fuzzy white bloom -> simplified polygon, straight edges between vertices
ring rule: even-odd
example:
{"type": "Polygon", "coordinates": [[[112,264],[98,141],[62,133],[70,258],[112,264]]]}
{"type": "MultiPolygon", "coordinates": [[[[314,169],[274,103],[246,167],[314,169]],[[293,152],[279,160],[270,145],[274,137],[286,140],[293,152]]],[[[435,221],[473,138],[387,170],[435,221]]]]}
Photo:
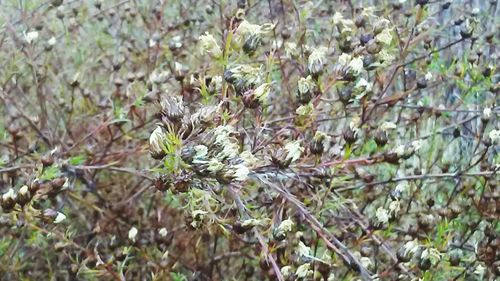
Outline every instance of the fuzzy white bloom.
{"type": "Polygon", "coordinates": [[[338,60],[338,64],[340,64],[342,66],[347,66],[351,60],[352,57],[349,54],[343,53],[339,56],[338,60]]]}
{"type": "Polygon", "coordinates": [[[249,168],[247,167],[242,163],[235,166],[235,168],[233,176],[234,176],[236,181],[244,181],[248,179],[248,175],[250,172],[249,168]]]}
{"type": "Polygon", "coordinates": [[[310,247],[306,246],[302,241],[299,241],[296,251],[299,256],[310,256],[310,247]]]}
{"type": "Polygon", "coordinates": [[[161,237],[166,237],[168,233],[167,229],[164,227],[160,229],[159,232],[158,232],[161,237]]]}
{"type": "Polygon", "coordinates": [[[337,12],[333,15],[332,22],[333,20],[333,24],[337,24],[340,23],[343,18],[343,15],[339,12],[337,12]]]}
{"type": "Polygon", "coordinates": [[[59,224],[60,223],[66,219],[66,217],[63,213],[59,212],[58,213],[54,221],[55,224],[59,224]]]}
{"type": "Polygon", "coordinates": [[[313,272],[314,271],[310,270],[310,263],[305,263],[297,268],[296,273],[297,277],[300,278],[305,278],[313,274],[313,272]]]}
{"type": "Polygon", "coordinates": [[[308,78],[301,77],[298,81],[297,85],[298,87],[298,91],[301,93],[306,93],[310,91],[314,88],[315,84],[311,76],[310,75],[306,77],[308,78]]]}
{"type": "Polygon", "coordinates": [[[254,96],[262,103],[264,103],[267,99],[269,95],[271,87],[269,86],[272,84],[268,83],[263,83],[265,84],[262,84],[254,90],[254,96]]]}
{"type": "Polygon", "coordinates": [[[164,141],[166,137],[166,135],[162,127],[158,126],[157,127],[151,134],[149,140],[149,148],[152,153],[160,155],[164,153],[164,141]]]}
{"type": "Polygon", "coordinates": [[[195,146],[194,147],[195,152],[194,159],[195,159],[193,162],[201,160],[205,158],[207,158],[206,157],[208,153],[208,148],[204,145],[197,145],[195,146]]]}
{"type": "Polygon", "coordinates": [[[234,158],[234,157],[238,156],[239,150],[240,148],[238,143],[236,142],[231,138],[227,138],[226,141],[221,143],[222,148],[223,147],[222,151],[217,155],[218,160],[219,159],[234,158]]]}
{"type": "Polygon", "coordinates": [[[362,257],[359,259],[361,264],[363,267],[369,269],[367,268],[371,268],[373,267],[373,263],[371,259],[367,257],[362,257]]]}
{"type": "Polygon", "coordinates": [[[313,111],[313,106],[310,104],[305,104],[307,105],[302,105],[297,108],[296,110],[296,114],[300,116],[306,116],[310,115],[313,111]]]}
{"type": "Polygon", "coordinates": [[[285,279],[286,278],[287,278],[291,276],[292,272],[291,273],[292,267],[290,266],[285,266],[280,269],[281,273],[285,279]]]}
{"type": "Polygon", "coordinates": [[[304,150],[305,149],[301,146],[299,141],[291,141],[286,144],[284,148],[287,152],[286,160],[291,160],[291,162],[294,162],[299,159],[301,155],[304,150]]]}
{"type": "Polygon", "coordinates": [[[490,107],[486,107],[485,109],[484,107],[483,114],[483,118],[489,119],[490,118],[492,113],[492,109],[490,107]]]}
{"type": "Polygon", "coordinates": [[[204,52],[211,55],[215,57],[221,57],[222,55],[222,51],[214,36],[207,32],[206,33],[200,36],[199,37],[199,41],[204,52]]]}
{"type": "Polygon", "coordinates": [[[2,200],[8,200],[10,199],[15,200],[16,196],[14,190],[15,189],[9,188],[9,190],[5,193],[2,195],[2,200]]]}
{"type": "Polygon", "coordinates": [[[356,82],[355,88],[360,89],[363,91],[370,91],[372,88],[372,84],[367,81],[366,79],[362,78],[360,78],[357,83],[356,82]]]}
{"type": "Polygon", "coordinates": [[[259,163],[259,159],[253,155],[250,151],[244,150],[239,156],[244,162],[247,167],[252,168],[257,167],[259,163]]]}
{"type": "Polygon", "coordinates": [[[500,144],[500,130],[491,130],[488,135],[492,143],[496,144],[500,144]]]}
{"type": "Polygon", "coordinates": [[[405,153],[405,145],[401,145],[397,146],[394,150],[395,153],[400,157],[404,155],[405,153]]]}
{"type": "Polygon", "coordinates": [[[383,49],[377,54],[378,58],[386,64],[390,64],[395,58],[395,56],[387,52],[387,50],[383,49]]]}
{"type": "Polygon", "coordinates": [[[134,226],[131,228],[130,229],[128,233],[128,237],[130,241],[134,242],[136,241],[136,237],[138,233],[138,229],[134,226]]]}
{"type": "Polygon", "coordinates": [[[349,62],[348,67],[357,75],[363,71],[363,57],[361,56],[357,56],[359,57],[354,58],[349,62]]]}
{"type": "Polygon", "coordinates": [[[349,124],[349,126],[351,130],[355,130],[359,129],[359,128],[361,124],[361,119],[360,117],[356,115],[357,116],[353,116],[349,124]]]}
{"type": "Polygon", "coordinates": [[[405,181],[398,183],[395,188],[395,191],[399,193],[405,193],[409,191],[409,184],[405,181]]]}
{"type": "Polygon", "coordinates": [[[166,71],[162,71],[158,69],[156,69],[150,74],[149,81],[152,82],[154,84],[159,84],[164,82],[168,79],[169,73],[166,71]]]}
{"type": "Polygon", "coordinates": [[[379,207],[376,211],[376,218],[378,222],[383,223],[388,223],[389,219],[389,212],[385,209],[383,207],[379,207]]]}
{"type": "Polygon", "coordinates": [[[381,130],[386,131],[393,130],[391,129],[396,129],[397,127],[397,125],[395,123],[391,122],[385,122],[380,126],[381,130]]]}
{"type": "Polygon", "coordinates": [[[309,56],[308,61],[308,69],[310,73],[316,74],[321,72],[326,62],[326,55],[328,51],[328,47],[317,47],[319,48],[315,48],[309,56]]]}
{"type": "Polygon", "coordinates": [[[423,251],[421,257],[423,259],[428,259],[430,260],[432,265],[434,266],[435,265],[439,262],[441,258],[441,254],[440,253],[437,249],[433,248],[428,248],[423,251]]]}
{"type": "Polygon", "coordinates": [[[474,274],[479,276],[479,278],[483,279],[486,272],[486,268],[481,264],[478,264],[474,271],[474,274]]]}
{"type": "Polygon", "coordinates": [[[392,43],[392,39],[391,30],[387,28],[380,33],[376,35],[375,40],[378,42],[382,43],[386,45],[390,45],[391,41],[392,43]]]}
{"type": "Polygon", "coordinates": [[[411,145],[412,147],[415,152],[419,150],[420,150],[424,143],[424,141],[422,140],[416,140],[411,143],[411,145]]]}
{"type": "Polygon", "coordinates": [[[424,77],[426,79],[424,80],[430,81],[433,77],[433,76],[431,72],[427,72],[424,77]]]}
{"type": "Polygon", "coordinates": [[[333,281],[337,280],[335,274],[334,273],[330,273],[327,279],[327,281],[333,281]]]}
{"type": "Polygon", "coordinates": [[[285,219],[287,220],[282,221],[278,227],[277,230],[277,232],[282,232],[284,233],[292,231],[293,225],[294,227],[294,222],[290,219],[285,219]]]}
{"type": "Polygon", "coordinates": [[[270,219],[261,219],[263,220],[257,219],[246,219],[248,220],[244,220],[241,224],[243,227],[252,226],[264,226],[268,225],[268,223],[270,219]]]}
{"type": "Polygon", "coordinates": [[[415,254],[418,250],[420,246],[419,245],[416,239],[409,241],[405,243],[404,248],[404,255],[407,256],[411,254],[411,255],[415,254]]]}
{"type": "Polygon", "coordinates": [[[57,41],[55,37],[54,36],[52,37],[47,41],[48,45],[53,46],[57,43],[57,41]]]}
{"type": "Polygon", "coordinates": [[[23,33],[25,41],[29,44],[31,44],[39,37],[39,33],[36,31],[27,32],[26,34],[26,31],[24,32],[23,33]]]}
{"type": "Polygon", "coordinates": [[[29,192],[28,187],[27,185],[23,185],[19,190],[19,194],[25,194],[29,192]]]}
{"type": "Polygon", "coordinates": [[[396,201],[392,201],[389,205],[389,214],[391,217],[395,217],[400,210],[401,204],[399,200],[394,200],[396,201]]]}
{"type": "Polygon", "coordinates": [[[252,24],[245,20],[243,20],[239,25],[235,33],[235,41],[241,43],[245,40],[251,36],[260,36],[258,37],[265,35],[270,34],[273,29],[274,29],[276,25],[275,24],[267,23],[260,25],[256,24],[252,24]]]}
{"type": "Polygon", "coordinates": [[[287,42],[284,44],[285,48],[285,53],[286,57],[290,58],[294,58],[299,56],[299,50],[297,44],[293,42],[287,42]]]}
{"type": "MultiPolygon", "coordinates": [[[[222,162],[219,161],[215,158],[213,158],[208,161],[208,165],[207,170],[211,172],[212,173],[216,173],[222,170],[225,166],[222,162]]],[[[193,162],[195,162],[194,160],[193,162]]]]}

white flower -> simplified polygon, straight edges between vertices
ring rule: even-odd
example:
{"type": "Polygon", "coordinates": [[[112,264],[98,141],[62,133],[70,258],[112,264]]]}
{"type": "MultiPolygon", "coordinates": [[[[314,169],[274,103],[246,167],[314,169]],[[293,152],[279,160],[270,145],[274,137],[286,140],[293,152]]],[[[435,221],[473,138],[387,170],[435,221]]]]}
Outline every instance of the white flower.
{"type": "Polygon", "coordinates": [[[359,57],[354,58],[349,62],[348,67],[357,75],[362,72],[363,68],[363,57],[361,56],[357,56],[359,57]]]}
{"type": "Polygon", "coordinates": [[[363,267],[369,269],[367,268],[371,268],[373,267],[373,263],[370,258],[366,257],[361,257],[360,260],[360,262],[363,267]]]}
{"type": "Polygon", "coordinates": [[[286,42],[285,45],[285,53],[286,57],[290,58],[294,58],[299,56],[299,53],[298,48],[296,43],[292,42],[286,42]]]}
{"type": "Polygon", "coordinates": [[[16,196],[14,190],[15,189],[9,188],[9,190],[5,193],[2,195],[2,200],[8,200],[10,199],[15,200],[16,196]]]}
{"type": "Polygon", "coordinates": [[[385,122],[380,126],[381,130],[386,131],[393,130],[391,129],[396,129],[397,127],[395,123],[391,122],[385,122]]]}
{"type": "Polygon", "coordinates": [[[386,51],[388,50],[382,49],[377,55],[380,60],[387,64],[391,63],[395,58],[394,55],[391,54],[386,51]]]}
{"type": "Polygon", "coordinates": [[[60,223],[66,219],[66,217],[63,213],[59,212],[58,213],[54,221],[55,224],[59,224],[60,223]]]}
{"type": "Polygon", "coordinates": [[[431,72],[427,72],[424,77],[426,79],[424,80],[430,81],[433,77],[433,76],[431,72]]]}
{"type": "Polygon", "coordinates": [[[435,265],[439,262],[441,258],[441,254],[440,253],[437,249],[433,248],[428,248],[423,251],[421,257],[423,259],[428,259],[430,260],[432,265],[434,266],[435,265]]]}
{"type": "Polygon", "coordinates": [[[310,247],[306,246],[302,241],[299,241],[296,251],[297,252],[299,256],[310,256],[310,247]]]}
{"type": "Polygon", "coordinates": [[[411,145],[412,147],[415,152],[419,150],[423,146],[424,142],[423,140],[416,140],[411,143],[411,145]]]}
{"type": "MultiPolygon", "coordinates": [[[[225,166],[224,164],[215,158],[213,158],[208,161],[208,166],[207,170],[211,172],[212,173],[217,173],[217,172],[222,170],[225,166]]],[[[194,160],[193,162],[195,162],[194,160]]]]}
{"type": "Polygon", "coordinates": [[[479,277],[482,279],[483,278],[485,273],[486,273],[486,269],[482,264],[478,264],[474,271],[474,274],[479,275],[479,277]]]}
{"type": "Polygon", "coordinates": [[[166,237],[168,233],[167,229],[164,227],[160,229],[158,233],[159,233],[161,237],[166,237]]]}
{"type": "Polygon", "coordinates": [[[389,213],[391,217],[395,217],[400,210],[400,207],[401,205],[399,200],[394,200],[396,201],[392,201],[389,205],[389,213]]]}
{"type": "Polygon", "coordinates": [[[247,167],[242,163],[235,166],[235,170],[233,176],[234,176],[236,181],[244,181],[248,179],[248,175],[250,172],[249,168],[247,167]]]}
{"type": "Polygon", "coordinates": [[[298,81],[297,85],[298,87],[298,91],[303,94],[307,93],[313,89],[315,85],[311,76],[310,75],[306,77],[308,78],[301,77],[298,81]]]}
{"type": "Polygon", "coordinates": [[[326,55],[328,51],[328,47],[320,47],[313,50],[308,59],[308,69],[311,74],[317,74],[321,73],[326,62],[326,55]]]}
{"type": "Polygon", "coordinates": [[[490,107],[486,107],[485,109],[484,107],[483,114],[483,118],[488,119],[490,119],[492,113],[492,109],[490,107]]]}
{"type": "Polygon", "coordinates": [[[281,273],[283,276],[283,277],[287,278],[291,276],[292,272],[291,273],[292,267],[290,266],[285,266],[280,269],[281,273]]]}
{"type": "Polygon", "coordinates": [[[128,233],[128,237],[130,241],[135,242],[137,234],[138,234],[138,229],[134,226],[131,228],[130,229],[128,233]]]}
{"type": "Polygon", "coordinates": [[[55,45],[57,41],[55,37],[54,36],[52,37],[47,41],[48,45],[53,46],[55,45]]]}
{"type": "Polygon", "coordinates": [[[267,99],[268,96],[270,92],[270,83],[266,83],[262,84],[254,90],[254,96],[262,103],[264,103],[267,99]]]}
{"type": "Polygon", "coordinates": [[[158,84],[162,83],[166,81],[169,75],[167,71],[162,71],[158,69],[155,69],[151,74],[149,78],[150,82],[151,82],[154,84],[158,84]]]}
{"type": "Polygon", "coordinates": [[[420,246],[418,244],[416,239],[409,241],[405,243],[404,248],[404,255],[407,256],[410,254],[412,255],[416,252],[417,252],[420,246]]]}
{"type": "Polygon", "coordinates": [[[222,56],[222,51],[215,38],[210,33],[206,32],[206,33],[202,35],[199,37],[199,41],[203,50],[205,51],[205,53],[213,55],[214,57],[218,57],[222,56]]]}
{"type": "Polygon", "coordinates": [[[399,193],[404,193],[408,191],[409,190],[409,186],[407,182],[405,181],[398,183],[395,188],[395,191],[399,193]]]}
{"type": "Polygon", "coordinates": [[[388,223],[389,219],[389,212],[385,209],[383,207],[379,207],[376,212],[376,218],[378,222],[383,223],[388,223]]]}
{"type": "Polygon", "coordinates": [[[259,159],[254,156],[250,151],[249,151],[246,150],[239,154],[240,157],[244,162],[247,167],[252,168],[257,167],[259,163],[259,159]]]}
{"type": "Polygon", "coordinates": [[[363,91],[370,91],[372,88],[372,84],[367,81],[366,79],[362,78],[360,78],[357,83],[356,82],[355,88],[360,89],[363,91]]]}
{"type": "Polygon", "coordinates": [[[404,155],[405,153],[405,145],[401,145],[397,146],[394,150],[395,153],[400,157],[404,155]]]}
{"type": "Polygon", "coordinates": [[[162,128],[163,127],[158,126],[157,127],[151,134],[149,140],[149,148],[152,154],[160,156],[160,155],[164,155],[164,140],[166,139],[166,135],[162,128]]]}
{"type": "Polygon", "coordinates": [[[378,42],[382,43],[386,45],[391,45],[389,44],[393,41],[392,40],[391,30],[386,28],[380,33],[376,35],[375,40],[378,42]]]}
{"type": "Polygon", "coordinates": [[[299,159],[301,155],[304,150],[305,149],[301,146],[299,141],[293,141],[287,143],[284,148],[287,152],[287,154],[286,161],[291,160],[291,162],[293,162],[299,159]]]}
{"type": "Polygon", "coordinates": [[[349,54],[343,53],[339,56],[338,60],[338,64],[340,64],[342,66],[347,66],[349,62],[350,62],[352,57],[349,54]]]}
{"type": "Polygon", "coordinates": [[[313,111],[313,107],[312,104],[305,104],[307,105],[302,105],[297,108],[296,110],[296,114],[300,116],[306,116],[310,115],[313,111]]]}
{"type": "Polygon", "coordinates": [[[197,160],[202,160],[207,157],[208,152],[208,148],[204,145],[196,145],[195,147],[194,145],[195,154],[193,158],[196,160],[194,162],[197,160]]]}
{"type": "Polygon", "coordinates": [[[282,221],[280,225],[278,226],[277,231],[278,232],[282,232],[284,233],[292,231],[293,225],[294,227],[294,223],[291,219],[287,219],[287,220],[282,221]]]}
{"type": "Polygon", "coordinates": [[[32,31],[30,32],[23,32],[24,37],[26,42],[29,44],[33,43],[39,36],[39,33],[36,31],[32,31]]]}
{"type": "Polygon", "coordinates": [[[341,22],[340,21],[343,19],[343,15],[339,12],[336,12],[333,16],[332,21],[333,19],[333,24],[337,24],[341,22]]]}
{"type": "Polygon", "coordinates": [[[309,263],[305,263],[297,268],[296,273],[297,277],[300,278],[305,278],[313,274],[313,272],[314,271],[310,270],[310,265],[309,263]]]}
{"type": "Polygon", "coordinates": [[[488,135],[492,143],[500,144],[500,130],[491,130],[488,135]]]}

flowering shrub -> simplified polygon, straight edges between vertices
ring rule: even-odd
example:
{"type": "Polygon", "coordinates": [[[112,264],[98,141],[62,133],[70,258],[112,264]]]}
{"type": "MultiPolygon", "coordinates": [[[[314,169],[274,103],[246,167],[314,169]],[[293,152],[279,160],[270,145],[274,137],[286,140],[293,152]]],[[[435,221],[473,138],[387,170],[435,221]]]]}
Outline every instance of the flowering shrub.
{"type": "Polygon", "coordinates": [[[385,1],[372,7],[365,1],[213,1],[205,7],[182,1],[151,3],[147,1],[72,3],[54,2],[21,9],[43,19],[7,20],[3,30],[9,46],[20,48],[0,52],[7,66],[1,74],[0,98],[6,117],[3,131],[2,228],[6,234],[0,241],[3,264],[0,269],[9,278],[55,278],[192,280],[493,280],[500,275],[500,195],[498,184],[500,138],[496,38],[495,30],[496,0],[473,5],[467,1],[385,1]],[[44,262],[35,258],[39,251],[47,252],[44,262]],[[15,98],[25,92],[26,99],[15,98]]]}

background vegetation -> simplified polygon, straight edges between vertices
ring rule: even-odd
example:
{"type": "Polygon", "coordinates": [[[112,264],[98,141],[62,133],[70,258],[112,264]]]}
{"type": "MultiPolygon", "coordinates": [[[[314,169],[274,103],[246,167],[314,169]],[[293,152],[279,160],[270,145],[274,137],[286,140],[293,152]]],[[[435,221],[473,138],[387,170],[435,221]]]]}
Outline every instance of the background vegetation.
{"type": "Polygon", "coordinates": [[[67,1],[0,0],[0,205],[0,280],[496,280],[500,274],[500,225],[499,154],[500,144],[498,63],[498,1],[455,0],[323,1],[277,0],[67,1]]]}

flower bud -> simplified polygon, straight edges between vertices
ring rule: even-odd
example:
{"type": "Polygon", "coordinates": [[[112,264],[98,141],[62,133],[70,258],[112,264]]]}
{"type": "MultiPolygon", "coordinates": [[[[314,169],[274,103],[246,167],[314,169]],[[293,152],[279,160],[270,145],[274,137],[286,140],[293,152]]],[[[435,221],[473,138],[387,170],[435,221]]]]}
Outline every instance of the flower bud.
{"type": "Polygon", "coordinates": [[[26,205],[31,199],[31,194],[29,190],[27,185],[23,185],[20,189],[17,196],[17,203],[22,206],[26,205]]]}
{"type": "Polygon", "coordinates": [[[320,47],[318,48],[313,50],[308,59],[308,68],[309,74],[311,74],[313,78],[317,79],[319,75],[323,72],[325,63],[326,63],[326,56],[328,49],[325,47],[320,47]]]}
{"type": "Polygon", "coordinates": [[[162,99],[160,103],[161,107],[161,114],[166,117],[172,122],[176,122],[180,121],[184,114],[185,108],[183,102],[182,97],[172,96],[167,96],[166,98],[162,99]]]}
{"type": "Polygon", "coordinates": [[[246,54],[251,55],[255,54],[254,53],[260,45],[261,45],[262,41],[260,34],[251,34],[246,40],[243,46],[243,50],[246,54]]]}
{"type": "Polygon", "coordinates": [[[1,198],[1,203],[0,201],[3,210],[6,212],[10,212],[14,207],[16,203],[16,195],[13,189],[11,187],[7,192],[3,194],[1,198]]]}
{"type": "Polygon", "coordinates": [[[311,76],[309,76],[306,78],[301,77],[298,82],[297,95],[297,99],[301,104],[305,104],[309,103],[312,98],[313,92],[316,85],[315,84],[311,76]]]}
{"type": "Polygon", "coordinates": [[[166,153],[165,154],[165,149],[164,142],[166,138],[166,135],[162,127],[158,126],[152,133],[149,139],[149,148],[151,155],[154,159],[160,159],[164,157],[166,153]]]}

